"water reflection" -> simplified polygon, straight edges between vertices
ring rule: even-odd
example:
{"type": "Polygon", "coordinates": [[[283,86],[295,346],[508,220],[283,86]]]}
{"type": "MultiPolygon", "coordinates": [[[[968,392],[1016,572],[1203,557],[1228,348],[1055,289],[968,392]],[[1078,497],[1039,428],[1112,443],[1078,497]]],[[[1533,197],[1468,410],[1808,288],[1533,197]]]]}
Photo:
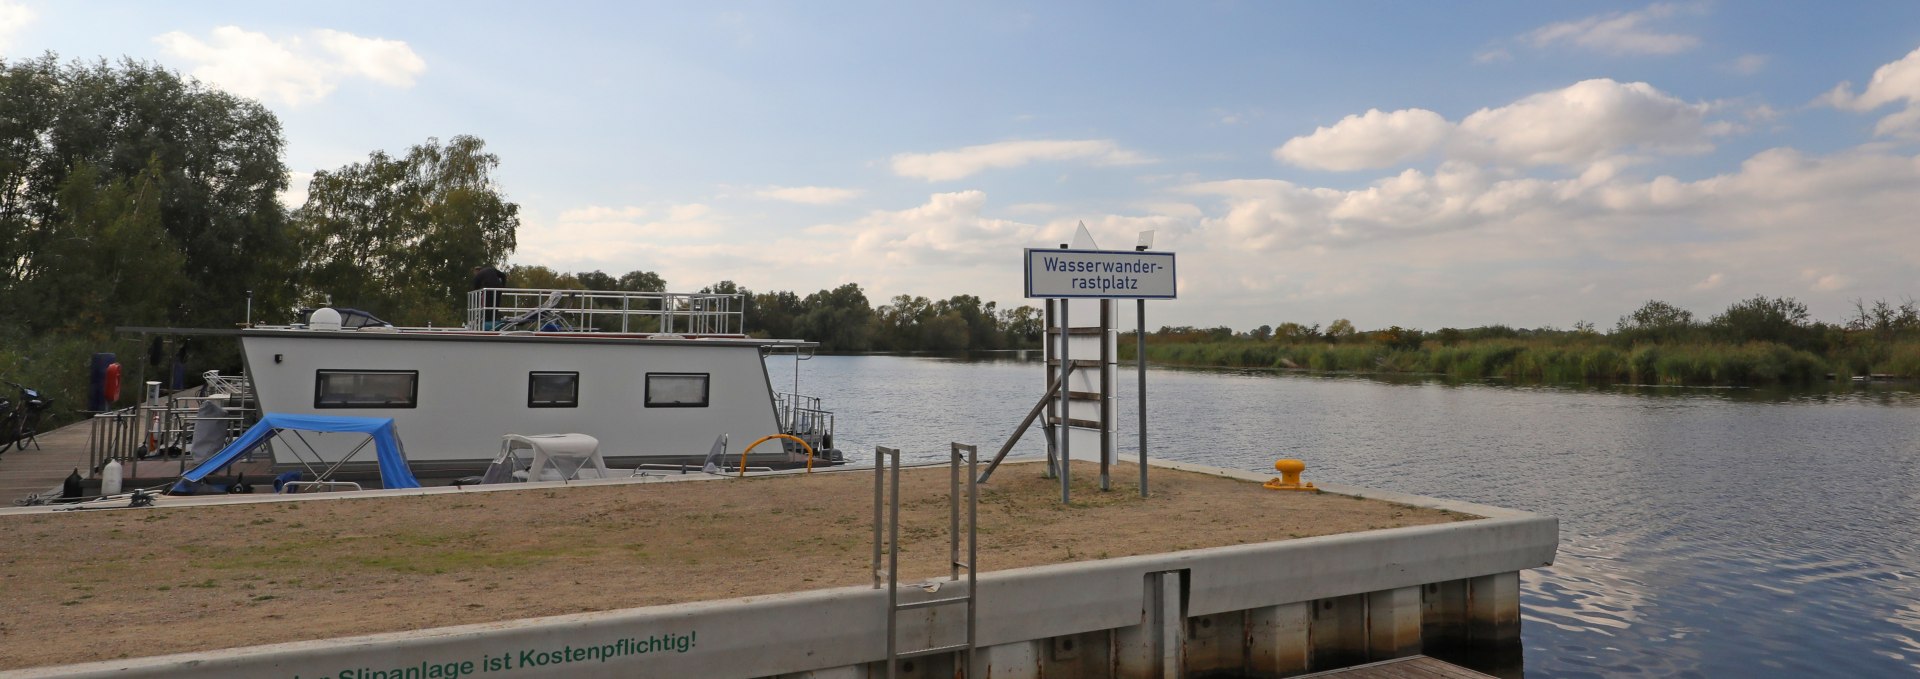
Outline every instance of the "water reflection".
{"type": "MultiPolygon", "coordinates": [[[[1563,542],[1557,564],[1523,575],[1525,668],[1530,677],[1647,676],[1699,677],[1796,675],[1840,677],[1912,675],[1920,668],[1920,393],[1913,384],[1821,385],[1808,389],[1712,389],[1633,386],[1539,387],[1405,377],[1371,378],[1242,371],[1152,369],[1149,384],[1153,455],[1241,469],[1267,469],[1278,456],[1306,458],[1309,478],[1528,509],[1561,517],[1563,542]]],[[[839,414],[840,446],[864,461],[874,445],[897,446],[927,461],[940,459],[949,440],[995,448],[1038,396],[1045,378],[1032,353],[962,357],[818,357],[806,363],[802,390],[822,394],[839,414]]],[[[1132,372],[1122,371],[1120,432],[1123,455],[1135,450],[1132,372]]],[[[791,362],[769,361],[773,380],[791,379],[791,362]]],[[[1039,436],[1030,436],[1015,451],[1040,455],[1039,436]]]]}

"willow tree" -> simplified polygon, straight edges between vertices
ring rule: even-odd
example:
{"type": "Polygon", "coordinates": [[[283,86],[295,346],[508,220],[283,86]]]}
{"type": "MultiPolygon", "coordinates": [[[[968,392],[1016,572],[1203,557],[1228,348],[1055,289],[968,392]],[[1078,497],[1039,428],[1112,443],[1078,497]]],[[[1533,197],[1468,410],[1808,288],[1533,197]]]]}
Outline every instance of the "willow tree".
{"type": "Polygon", "coordinates": [[[462,134],[443,145],[433,137],[397,158],[377,150],[364,162],[314,174],[306,203],[294,213],[302,255],[298,278],[303,302],[312,303],[328,297],[338,305],[364,308],[388,320],[403,324],[458,324],[474,266],[499,264],[515,249],[519,206],[507,201],[492,175],[500,160],[485,150],[483,140],[462,134]]]}

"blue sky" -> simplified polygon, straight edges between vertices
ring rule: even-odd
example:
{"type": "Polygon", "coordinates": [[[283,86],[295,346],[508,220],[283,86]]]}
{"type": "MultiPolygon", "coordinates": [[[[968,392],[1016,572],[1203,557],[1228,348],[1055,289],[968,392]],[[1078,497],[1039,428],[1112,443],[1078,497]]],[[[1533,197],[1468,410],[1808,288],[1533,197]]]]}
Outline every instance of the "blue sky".
{"type": "Polygon", "coordinates": [[[1154,323],[1238,326],[1351,319],[1360,327],[1607,324],[1653,297],[1709,314],[1752,294],[1801,298],[1824,320],[1841,320],[1854,300],[1914,296],[1920,260],[1920,3],[1404,3],[930,4],[858,3],[164,3],[0,1],[0,55],[149,59],[263,102],[283,120],[296,204],[307,175],[436,137],[479,135],[503,161],[497,178],[525,217],[514,261],[571,270],[657,270],[678,290],[730,278],[756,290],[811,290],[857,281],[877,303],[897,294],[1020,301],[1019,249],[1063,242],[1081,221],[1108,247],[1127,247],[1144,228],[1181,257],[1182,299],[1155,304],[1154,323]]]}

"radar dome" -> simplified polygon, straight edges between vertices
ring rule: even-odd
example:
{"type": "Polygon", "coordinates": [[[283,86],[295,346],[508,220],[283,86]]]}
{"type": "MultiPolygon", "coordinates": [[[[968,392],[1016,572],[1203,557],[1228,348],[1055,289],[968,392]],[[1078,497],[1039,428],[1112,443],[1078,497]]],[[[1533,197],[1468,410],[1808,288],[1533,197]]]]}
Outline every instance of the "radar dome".
{"type": "Polygon", "coordinates": [[[309,321],[309,327],[314,330],[336,331],[341,329],[342,322],[340,313],[333,309],[324,307],[314,311],[311,315],[309,321]]]}

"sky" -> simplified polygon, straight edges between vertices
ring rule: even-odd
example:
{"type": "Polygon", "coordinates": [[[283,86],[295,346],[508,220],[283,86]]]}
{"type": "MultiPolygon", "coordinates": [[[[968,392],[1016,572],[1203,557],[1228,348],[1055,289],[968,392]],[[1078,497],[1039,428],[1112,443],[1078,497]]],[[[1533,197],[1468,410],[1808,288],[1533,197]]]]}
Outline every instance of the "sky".
{"type": "Polygon", "coordinates": [[[1150,324],[1250,327],[1349,318],[1359,327],[1607,326],[1652,298],[1708,316],[1754,294],[1803,300],[1819,320],[1845,320],[1856,299],[1902,301],[1920,291],[1920,3],[1694,2],[1658,3],[1035,3],[141,2],[0,0],[0,58],[144,59],[261,102],[283,121],[291,188],[283,200],[298,206],[310,174],[460,134],[479,136],[501,160],[495,179],[523,216],[513,262],[571,271],[658,271],[676,291],[730,279],[754,290],[810,291],[858,282],[876,305],[899,294],[1022,303],[1021,250],[1065,243],[1082,222],[1104,248],[1129,249],[1144,229],[1179,259],[1179,299],[1150,304],[1150,324]]]}

